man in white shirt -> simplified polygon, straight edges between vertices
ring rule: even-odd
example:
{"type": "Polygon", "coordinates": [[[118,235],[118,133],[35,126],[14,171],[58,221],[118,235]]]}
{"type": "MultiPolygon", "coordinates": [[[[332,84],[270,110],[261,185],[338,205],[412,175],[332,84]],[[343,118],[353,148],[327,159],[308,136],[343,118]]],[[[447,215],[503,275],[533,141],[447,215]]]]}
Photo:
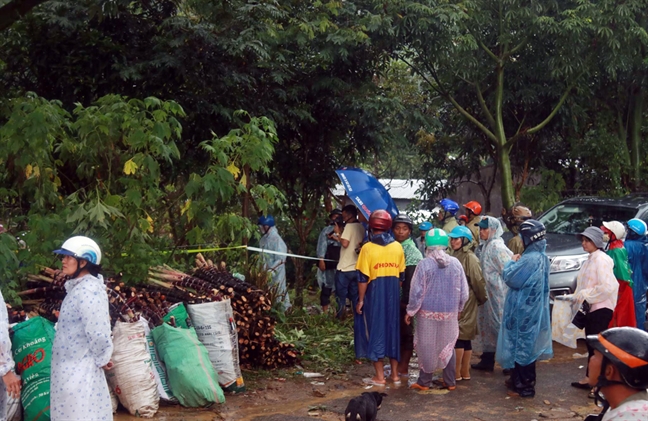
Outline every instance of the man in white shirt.
{"type": "Polygon", "coordinates": [[[604,403],[604,410],[600,415],[587,417],[588,420],[617,421],[633,420],[638,421],[648,421],[648,394],[646,390],[648,386],[648,333],[639,329],[627,327],[609,329],[598,334],[587,336],[587,342],[594,350],[594,355],[589,362],[589,382],[596,390],[597,399],[604,403]]]}
{"type": "Polygon", "coordinates": [[[342,210],[342,217],[345,224],[343,231],[340,233],[340,228],[336,225],[334,234],[332,238],[341,243],[340,259],[337,266],[335,284],[337,303],[337,319],[343,318],[346,305],[347,298],[351,300],[352,304],[352,308],[355,308],[358,300],[358,287],[356,271],[356,265],[358,258],[358,254],[356,250],[360,245],[364,238],[365,230],[362,224],[357,220],[357,208],[352,205],[347,205],[342,210]]]}

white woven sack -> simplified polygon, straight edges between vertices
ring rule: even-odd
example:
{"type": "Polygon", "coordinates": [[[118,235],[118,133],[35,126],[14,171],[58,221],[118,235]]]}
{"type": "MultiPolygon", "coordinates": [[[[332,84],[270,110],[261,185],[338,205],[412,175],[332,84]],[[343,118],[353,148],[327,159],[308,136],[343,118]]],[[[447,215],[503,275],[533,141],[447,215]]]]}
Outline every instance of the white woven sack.
{"type": "Polygon", "coordinates": [[[113,337],[114,349],[112,359],[114,366],[108,373],[109,384],[116,394],[122,405],[133,415],[148,418],[153,417],[159,408],[159,395],[145,332],[146,321],[140,320],[133,323],[129,323],[117,321],[113,331],[113,337]]]}
{"type": "Polygon", "coordinates": [[[233,325],[233,312],[230,301],[227,299],[222,301],[188,305],[187,309],[199,340],[208,351],[210,360],[218,376],[219,384],[225,388],[243,384],[239,363],[237,331],[233,325]]]}

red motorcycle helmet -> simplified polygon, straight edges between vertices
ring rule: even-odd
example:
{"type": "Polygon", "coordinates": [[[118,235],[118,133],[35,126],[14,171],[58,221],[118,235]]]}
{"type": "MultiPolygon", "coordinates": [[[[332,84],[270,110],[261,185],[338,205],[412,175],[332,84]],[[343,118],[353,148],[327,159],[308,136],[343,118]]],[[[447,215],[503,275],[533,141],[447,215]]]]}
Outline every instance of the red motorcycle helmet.
{"type": "Polygon", "coordinates": [[[385,210],[376,210],[371,213],[369,220],[369,227],[373,229],[383,231],[387,231],[391,229],[392,225],[392,218],[390,214],[385,210]]]}
{"type": "Polygon", "coordinates": [[[462,206],[467,209],[468,209],[474,213],[472,214],[479,215],[480,215],[482,211],[482,206],[476,201],[471,201],[467,203],[462,206]]]}

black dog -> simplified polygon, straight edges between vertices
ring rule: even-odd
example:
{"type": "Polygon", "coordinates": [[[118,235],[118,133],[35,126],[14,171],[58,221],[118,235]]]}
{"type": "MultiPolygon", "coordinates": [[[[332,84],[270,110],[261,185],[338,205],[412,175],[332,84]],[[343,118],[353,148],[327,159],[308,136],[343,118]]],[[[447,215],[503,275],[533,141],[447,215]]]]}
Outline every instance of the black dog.
{"type": "Polygon", "coordinates": [[[376,392],[364,392],[359,396],[351,399],[345,411],[345,417],[346,421],[376,421],[377,412],[381,405],[383,398],[388,394],[376,392]]]}

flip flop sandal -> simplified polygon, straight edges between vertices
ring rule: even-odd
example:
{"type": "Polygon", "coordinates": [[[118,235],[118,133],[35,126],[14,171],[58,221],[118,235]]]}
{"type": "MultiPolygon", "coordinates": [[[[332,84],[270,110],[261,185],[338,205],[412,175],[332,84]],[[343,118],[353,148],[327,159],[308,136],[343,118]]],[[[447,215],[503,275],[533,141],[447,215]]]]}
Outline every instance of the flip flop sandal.
{"type": "Polygon", "coordinates": [[[417,383],[413,383],[410,387],[410,389],[425,391],[430,389],[429,387],[420,385],[417,383]]]}
{"type": "Polygon", "coordinates": [[[362,381],[364,384],[376,386],[381,387],[385,387],[386,385],[386,383],[380,383],[376,381],[371,378],[366,378],[362,379],[362,381]]]}

